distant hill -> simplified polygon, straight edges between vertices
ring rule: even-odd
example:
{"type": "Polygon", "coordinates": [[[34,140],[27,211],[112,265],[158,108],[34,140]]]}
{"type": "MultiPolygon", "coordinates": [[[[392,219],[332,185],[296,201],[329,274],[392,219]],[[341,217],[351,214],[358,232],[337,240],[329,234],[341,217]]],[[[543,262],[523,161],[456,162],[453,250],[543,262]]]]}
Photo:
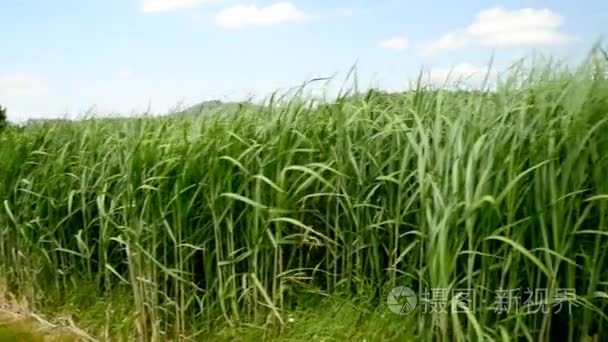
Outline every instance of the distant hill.
{"type": "Polygon", "coordinates": [[[218,114],[234,114],[243,109],[247,108],[252,109],[260,106],[247,101],[237,102],[224,102],[220,100],[211,100],[199,103],[180,111],[175,111],[166,115],[171,116],[200,116],[204,115],[206,116],[218,114]]]}
{"type": "Polygon", "coordinates": [[[219,100],[212,100],[208,101],[205,101],[198,104],[192,106],[183,111],[183,112],[196,114],[210,110],[217,109],[221,107],[230,106],[231,103],[225,103],[219,100]]]}

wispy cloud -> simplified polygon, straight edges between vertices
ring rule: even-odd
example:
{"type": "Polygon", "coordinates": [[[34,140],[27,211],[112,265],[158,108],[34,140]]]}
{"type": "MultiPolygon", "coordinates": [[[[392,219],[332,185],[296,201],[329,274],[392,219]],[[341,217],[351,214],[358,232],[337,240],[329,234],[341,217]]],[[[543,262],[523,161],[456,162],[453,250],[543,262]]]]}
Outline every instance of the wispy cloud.
{"type": "Polygon", "coordinates": [[[155,13],[172,11],[177,10],[190,9],[198,7],[207,4],[211,3],[218,2],[218,0],[141,0],[140,5],[140,10],[145,13],[155,13]]]}
{"type": "Polygon", "coordinates": [[[226,8],[218,13],[215,18],[215,22],[220,28],[232,30],[239,30],[254,27],[265,27],[277,25],[303,22],[309,18],[307,14],[289,2],[280,2],[264,7],[258,7],[255,5],[237,5],[226,8]]]}
{"type": "Polygon", "coordinates": [[[408,38],[400,36],[401,37],[395,37],[381,41],[378,46],[384,49],[399,50],[403,50],[409,47],[409,42],[408,38]]]}
{"type": "Polygon", "coordinates": [[[15,73],[13,74],[0,75],[0,96],[12,97],[23,96],[31,96],[40,95],[46,92],[48,88],[47,81],[41,77],[37,75],[29,73],[15,73]]]}
{"type": "Polygon", "coordinates": [[[491,80],[495,79],[497,75],[497,71],[488,66],[466,63],[461,63],[451,67],[437,67],[429,69],[426,75],[431,84],[439,86],[443,86],[457,84],[462,84],[470,86],[477,87],[481,85],[486,77],[487,77],[491,80]]]}
{"type": "Polygon", "coordinates": [[[494,8],[479,12],[474,21],[464,29],[449,32],[423,47],[421,54],[425,56],[433,55],[446,50],[454,50],[474,46],[511,47],[563,45],[573,41],[575,37],[561,31],[563,20],[559,13],[546,9],[538,9],[526,8],[518,10],[508,10],[501,8],[494,8]]]}

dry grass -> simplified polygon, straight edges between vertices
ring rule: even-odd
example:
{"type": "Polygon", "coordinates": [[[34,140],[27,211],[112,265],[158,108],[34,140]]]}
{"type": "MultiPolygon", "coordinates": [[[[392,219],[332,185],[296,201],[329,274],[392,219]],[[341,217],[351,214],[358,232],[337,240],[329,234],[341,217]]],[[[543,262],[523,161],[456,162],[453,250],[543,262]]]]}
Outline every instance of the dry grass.
{"type": "Polygon", "coordinates": [[[4,290],[0,290],[0,341],[5,342],[15,341],[16,342],[79,342],[96,341],[74,325],[73,321],[67,320],[62,323],[52,323],[30,310],[26,301],[19,301],[12,295],[4,290]]]}

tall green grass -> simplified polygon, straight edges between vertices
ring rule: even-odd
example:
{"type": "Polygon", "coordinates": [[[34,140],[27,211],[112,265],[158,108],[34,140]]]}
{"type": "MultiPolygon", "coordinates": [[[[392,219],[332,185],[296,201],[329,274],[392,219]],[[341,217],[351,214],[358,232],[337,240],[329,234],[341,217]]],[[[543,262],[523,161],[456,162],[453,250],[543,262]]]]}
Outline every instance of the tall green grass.
{"type": "MultiPolygon", "coordinates": [[[[516,67],[491,91],[478,92],[433,90],[420,83],[416,90],[394,96],[375,92],[338,98],[335,102],[321,104],[296,98],[286,102],[271,98],[265,106],[232,108],[229,114],[172,118],[92,119],[70,123],[46,124],[4,131],[0,137],[0,277],[8,290],[39,306],[73,303],[83,309],[104,302],[101,317],[107,317],[107,325],[95,333],[108,337],[122,329],[144,340],[199,340],[219,325],[242,326],[245,322],[279,331],[302,298],[332,295],[366,298],[381,308],[390,288],[404,284],[420,292],[435,288],[472,288],[479,302],[471,313],[412,313],[406,334],[425,340],[550,340],[556,336],[578,342],[582,336],[607,336],[608,238],[608,61],[595,54],[577,70],[568,70],[556,64],[541,68],[516,67]],[[572,314],[533,314],[521,308],[499,316],[480,300],[493,300],[497,289],[546,288],[550,304],[557,288],[575,288],[572,314]]],[[[456,298],[448,297],[448,306],[457,305],[456,298]]]]}

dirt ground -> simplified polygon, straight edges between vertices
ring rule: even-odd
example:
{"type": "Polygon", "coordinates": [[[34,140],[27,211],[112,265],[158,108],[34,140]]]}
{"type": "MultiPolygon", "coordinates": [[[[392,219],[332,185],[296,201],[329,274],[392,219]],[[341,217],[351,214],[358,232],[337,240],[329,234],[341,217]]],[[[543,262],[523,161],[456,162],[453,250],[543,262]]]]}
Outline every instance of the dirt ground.
{"type": "Polygon", "coordinates": [[[79,329],[75,327],[71,321],[59,324],[52,323],[28,309],[26,305],[21,304],[14,300],[8,298],[11,296],[0,295],[0,342],[66,342],[95,341],[79,329]]]}

